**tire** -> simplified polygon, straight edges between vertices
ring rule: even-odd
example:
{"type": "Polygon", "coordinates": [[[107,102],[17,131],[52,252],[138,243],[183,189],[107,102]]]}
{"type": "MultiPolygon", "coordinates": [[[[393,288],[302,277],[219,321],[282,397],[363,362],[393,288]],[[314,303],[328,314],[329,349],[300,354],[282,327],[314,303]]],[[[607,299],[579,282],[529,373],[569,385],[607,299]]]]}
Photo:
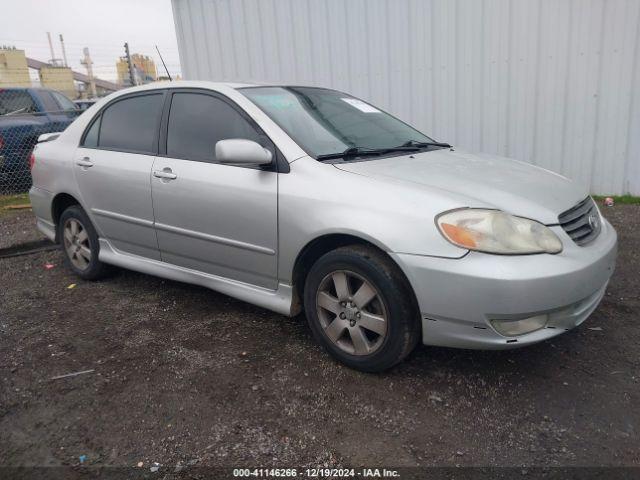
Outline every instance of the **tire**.
{"type": "Polygon", "coordinates": [[[98,259],[99,253],[99,243],[96,231],[85,211],[78,205],[73,205],[64,210],[58,223],[59,232],[58,237],[67,266],[77,275],[86,280],[96,280],[104,277],[111,271],[111,267],[98,259]]]}
{"type": "Polygon", "coordinates": [[[409,285],[397,266],[382,253],[372,247],[353,245],[339,248],[324,255],[315,262],[306,278],[304,290],[304,305],[307,319],[315,338],[333,357],[350,367],[364,372],[379,372],[387,369],[402,361],[414,348],[420,339],[420,316],[409,285]]]}

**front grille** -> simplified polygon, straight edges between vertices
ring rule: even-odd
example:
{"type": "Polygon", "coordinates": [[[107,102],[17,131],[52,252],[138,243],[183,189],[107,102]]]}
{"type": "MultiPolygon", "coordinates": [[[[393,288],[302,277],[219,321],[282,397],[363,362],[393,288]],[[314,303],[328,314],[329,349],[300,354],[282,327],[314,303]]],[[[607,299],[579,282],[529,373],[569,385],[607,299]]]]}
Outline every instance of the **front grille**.
{"type": "Polygon", "coordinates": [[[577,245],[582,246],[590,242],[596,238],[601,230],[601,219],[597,208],[591,197],[586,198],[575,206],[559,215],[558,219],[561,226],[577,245]]]}

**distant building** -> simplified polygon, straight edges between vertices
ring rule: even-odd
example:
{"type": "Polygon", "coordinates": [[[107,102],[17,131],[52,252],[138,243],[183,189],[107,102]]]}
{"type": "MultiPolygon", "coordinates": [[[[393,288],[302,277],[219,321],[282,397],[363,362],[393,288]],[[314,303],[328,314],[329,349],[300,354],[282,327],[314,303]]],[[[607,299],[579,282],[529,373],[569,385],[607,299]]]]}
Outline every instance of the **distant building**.
{"type": "MultiPolygon", "coordinates": [[[[32,87],[32,82],[30,76],[28,62],[24,50],[20,50],[12,47],[2,47],[0,50],[0,87],[32,87]]],[[[77,95],[72,72],[70,68],[66,67],[44,66],[39,69],[40,84],[44,87],[60,91],[73,100],[77,95]]]]}
{"type": "Polygon", "coordinates": [[[0,87],[31,87],[31,81],[27,62],[24,50],[19,50],[14,47],[3,47],[0,47],[0,87]]]}
{"type": "Polygon", "coordinates": [[[46,66],[48,67],[43,67],[39,70],[40,82],[41,86],[44,87],[59,91],[71,99],[75,99],[78,95],[74,82],[72,69],[68,67],[46,66]]]}
{"type": "MultiPolygon", "coordinates": [[[[157,79],[157,70],[154,62],[149,56],[138,54],[132,54],[131,56],[136,84],[144,84],[156,81],[157,79]]],[[[128,65],[125,57],[120,57],[116,64],[118,79],[118,84],[125,86],[131,85],[130,84],[128,65]]]]}

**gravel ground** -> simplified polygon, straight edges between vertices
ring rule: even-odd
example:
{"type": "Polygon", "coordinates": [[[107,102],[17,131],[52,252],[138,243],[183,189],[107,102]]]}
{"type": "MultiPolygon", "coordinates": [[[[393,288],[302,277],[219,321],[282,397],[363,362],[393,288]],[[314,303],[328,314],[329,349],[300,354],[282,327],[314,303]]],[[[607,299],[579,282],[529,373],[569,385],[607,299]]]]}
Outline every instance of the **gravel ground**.
{"type": "Polygon", "coordinates": [[[30,209],[24,209],[13,211],[4,211],[0,210],[0,249],[8,248],[12,246],[30,242],[34,242],[44,240],[45,236],[36,229],[34,225],[34,217],[30,209]]]}
{"type": "MultiPolygon", "coordinates": [[[[518,350],[489,352],[420,347],[404,363],[384,374],[362,374],[335,363],[314,343],[303,318],[290,319],[201,288],[121,270],[106,280],[93,283],[80,281],[63,266],[61,253],[53,251],[0,260],[0,465],[79,465],[79,457],[86,454],[85,465],[154,466],[196,465],[201,466],[373,466],[494,465],[541,466],[640,466],[640,380],[638,348],[640,341],[640,206],[620,205],[604,211],[620,232],[619,265],[600,308],[580,327],[551,341],[518,350]],[[84,370],[93,372],[54,381],[51,377],[84,370]]],[[[37,239],[32,216],[25,211],[0,216],[1,246],[37,239]]]]}

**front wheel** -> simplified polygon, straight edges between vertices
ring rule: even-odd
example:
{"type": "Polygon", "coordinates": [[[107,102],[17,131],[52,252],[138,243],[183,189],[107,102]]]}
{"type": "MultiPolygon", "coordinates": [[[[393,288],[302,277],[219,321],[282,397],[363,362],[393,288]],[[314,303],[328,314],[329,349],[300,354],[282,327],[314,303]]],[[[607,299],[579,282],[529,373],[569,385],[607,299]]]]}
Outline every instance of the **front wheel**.
{"type": "Polygon", "coordinates": [[[412,299],[410,288],[396,265],[382,253],[370,247],[355,245],[337,249],[322,256],[311,268],[305,283],[304,300],[306,315],[315,338],[338,360],[355,369],[371,372],[382,371],[398,363],[408,355],[418,342],[420,333],[419,315],[412,299]]]}

